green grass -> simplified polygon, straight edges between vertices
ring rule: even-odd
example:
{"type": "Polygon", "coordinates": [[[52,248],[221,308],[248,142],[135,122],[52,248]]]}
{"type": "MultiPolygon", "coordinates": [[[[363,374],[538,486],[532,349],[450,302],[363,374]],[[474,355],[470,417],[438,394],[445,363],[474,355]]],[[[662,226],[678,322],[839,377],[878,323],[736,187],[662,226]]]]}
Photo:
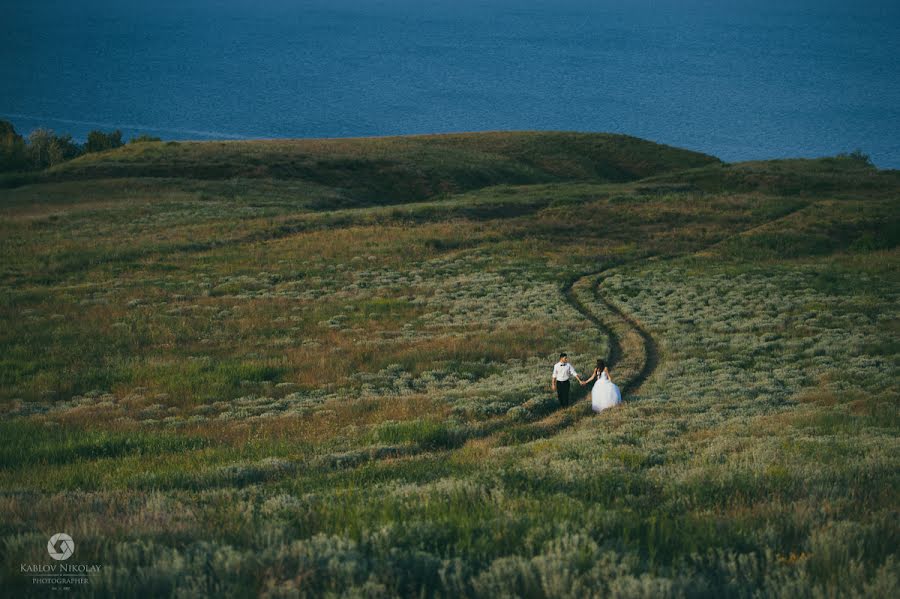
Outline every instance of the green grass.
{"type": "Polygon", "coordinates": [[[326,190],[310,199],[310,208],[332,209],[365,204],[379,205],[420,200],[498,184],[525,184],[572,180],[629,181],[651,175],[718,162],[712,157],[621,135],[554,132],[491,133],[348,139],[257,141],[251,142],[198,142],[129,144],[112,151],[89,154],[36,175],[6,177],[7,185],[39,181],[62,181],[130,177],[179,177],[204,180],[245,180],[244,187],[254,186],[257,179],[304,183],[307,190],[326,190]]]}
{"type": "Polygon", "coordinates": [[[86,594],[98,596],[189,595],[491,597],[897,596],[898,415],[898,176],[849,157],[723,164],[711,157],[617,135],[522,132],[367,139],[135,144],[75,160],[41,173],[4,176],[0,199],[0,535],[3,587],[18,596],[39,594],[14,564],[47,562],[46,541],[54,531],[73,535],[77,562],[105,564],[86,594]],[[614,356],[613,379],[629,389],[650,360],[649,375],[621,408],[593,415],[583,402],[561,411],[549,389],[549,370],[562,349],[584,375],[597,358],[614,356]],[[565,282],[589,317],[565,298],[565,282]]]}

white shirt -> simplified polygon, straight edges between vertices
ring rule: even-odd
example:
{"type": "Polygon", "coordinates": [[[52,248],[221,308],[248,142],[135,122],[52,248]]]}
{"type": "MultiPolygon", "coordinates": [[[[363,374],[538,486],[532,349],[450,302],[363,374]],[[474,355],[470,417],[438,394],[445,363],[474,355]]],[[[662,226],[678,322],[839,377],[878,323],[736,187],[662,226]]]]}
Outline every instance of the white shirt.
{"type": "Polygon", "coordinates": [[[576,377],[578,376],[575,370],[570,363],[564,363],[560,362],[554,365],[553,376],[557,381],[567,381],[571,377],[576,377]]]}

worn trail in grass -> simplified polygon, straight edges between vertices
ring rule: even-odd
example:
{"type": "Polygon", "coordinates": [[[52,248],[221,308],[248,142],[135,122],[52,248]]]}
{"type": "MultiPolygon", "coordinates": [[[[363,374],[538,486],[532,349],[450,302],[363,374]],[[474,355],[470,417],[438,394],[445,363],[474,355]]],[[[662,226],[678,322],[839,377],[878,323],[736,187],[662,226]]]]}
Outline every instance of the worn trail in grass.
{"type": "MultiPolygon", "coordinates": [[[[605,274],[622,267],[644,261],[670,260],[678,257],[655,254],[624,262],[614,261],[599,269],[567,279],[561,287],[561,294],[570,305],[597,329],[598,339],[606,338],[608,351],[605,358],[624,399],[639,395],[641,387],[653,374],[660,362],[661,357],[657,342],[644,325],[601,293],[600,288],[605,274]],[[583,292],[587,287],[591,293],[583,292]]],[[[579,397],[585,393],[579,389],[572,405],[555,411],[536,421],[493,430],[487,444],[505,445],[546,438],[560,433],[586,417],[593,415],[589,398],[585,401],[579,397]]],[[[731,240],[772,227],[804,209],[815,210],[814,203],[795,206],[777,217],[710,243],[691,254],[701,255],[731,240]]]]}

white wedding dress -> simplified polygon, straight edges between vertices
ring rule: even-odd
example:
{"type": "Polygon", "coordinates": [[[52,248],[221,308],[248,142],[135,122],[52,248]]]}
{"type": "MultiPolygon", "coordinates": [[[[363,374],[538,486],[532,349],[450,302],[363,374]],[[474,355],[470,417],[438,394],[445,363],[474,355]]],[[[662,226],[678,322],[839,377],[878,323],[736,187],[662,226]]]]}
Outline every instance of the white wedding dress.
{"type": "Polygon", "coordinates": [[[621,404],[622,401],[620,389],[612,382],[604,371],[597,380],[592,388],[592,409],[596,412],[621,404]]]}

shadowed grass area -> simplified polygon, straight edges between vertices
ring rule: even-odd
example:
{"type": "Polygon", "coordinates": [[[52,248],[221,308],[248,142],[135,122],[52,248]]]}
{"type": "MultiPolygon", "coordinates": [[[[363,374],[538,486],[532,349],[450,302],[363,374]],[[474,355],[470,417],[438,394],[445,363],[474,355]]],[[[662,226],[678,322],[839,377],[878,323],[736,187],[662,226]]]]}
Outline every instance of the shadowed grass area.
{"type": "Polygon", "coordinates": [[[17,425],[4,421],[0,426],[3,434],[0,449],[0,467],[5,468],[42,466],[123,456],[188,451],[206,446],[205,440],[175,434],[163,435],[140,431],[74,430],[49,429],[36,423],[21,423],[17,425]]]}
{"type": "Polygon", "coordinates": [[[7,177],[0,201],[0,498],[4,590],[26,597],[38,592],[14,564],[47,562],[47,531],[65,531],[75,539],[77,562],[105,564],[89,590],[97,596],[254,595],[269,597],[548,597],[897,596],[898,391],[898,176],[850,157],[723,164],[712,158],[623,136],[561,133],[491,133],[380,139],[137,144],[75,160],[28,179],[7,177]],[[551,366],[563,350],[584,376],[598,357],[611,358],[613,377],[627,392],[624,405],[594,416],[580,387],[574,405],[562,411],[549,387],[551,366]]]}

